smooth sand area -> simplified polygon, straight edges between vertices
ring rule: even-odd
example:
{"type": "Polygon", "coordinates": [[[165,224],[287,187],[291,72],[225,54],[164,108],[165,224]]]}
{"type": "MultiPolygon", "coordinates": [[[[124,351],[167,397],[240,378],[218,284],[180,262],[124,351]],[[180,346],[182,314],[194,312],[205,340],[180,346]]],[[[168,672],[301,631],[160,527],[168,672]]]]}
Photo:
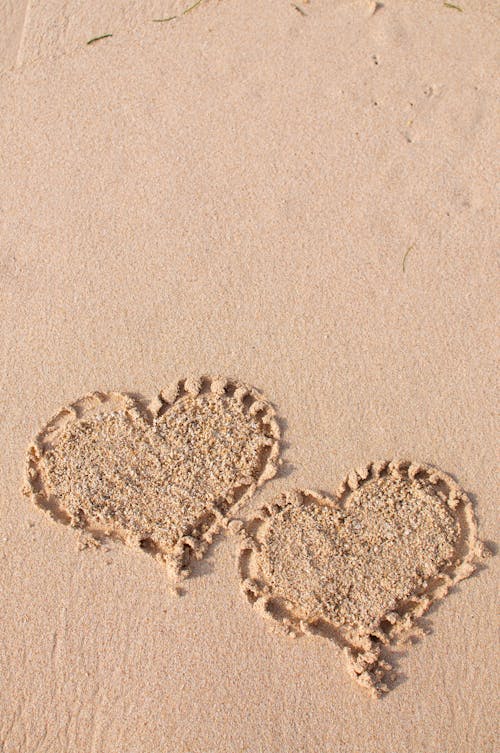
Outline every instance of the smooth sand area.
{"type": "Polygon", "coordinates": [[[18,52],[21,43],[26,14],[26,10],[29,0],[0,0],[0,71],[16,67],[18,52]]]}
{"type": "MultiPolygon", "coordinates": [[[[163,565],[117,542],[83,549],[70,527],[56,524],[22,494],[26,449],[39,430],[63,406],[96,389],[153,396],[175,380],[193,374],[227,375],[263,391],[277,409],[283,432],[283,466],[237,515],[245,521],[287,489],[314,489],[330,496],[346,472],[382,458],[406,457],[432,465],[453,476],[472,498],[482,539],[498,542],[494,423],[496,283],[495,171],[498,34],[491,3],[458,2],[462,12],[437,2],[386,1],[373,14],[370,3],[311,0],[300,14],[287,0],[210,0],[172,24],[136,23],[101,29],[94,14],[81,43],[71,34],[51,49],[5,64],[0,79],[1,468],[0,481],[0,750],[4,753],[408,753],[493,753],[499,735],[495,713],[498,655],[495,611],[499,557],[457,587],[423,619],[433,631],[398,659],[398,684],[380,700],[374,700],[345,673],[340,651],[330,641],[276,635],[241,593],[238,569],[239,539],[230,531],[216,539],[187,582],[184,596],[175,596],[163,565]],[[102,32],[114,36],[89,46],[84,40],[102,32]]],[[[23,20],[24,45],[43,26],[23,20]]]]}

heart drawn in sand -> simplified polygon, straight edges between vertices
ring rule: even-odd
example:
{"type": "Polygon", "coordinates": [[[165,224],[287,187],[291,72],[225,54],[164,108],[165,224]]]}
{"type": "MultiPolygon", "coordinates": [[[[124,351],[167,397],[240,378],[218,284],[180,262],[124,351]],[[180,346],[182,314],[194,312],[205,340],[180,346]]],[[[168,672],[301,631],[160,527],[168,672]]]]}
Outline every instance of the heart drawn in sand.
{"type": "Polygon", "coordinates": [[[344,648],[351,674],[376,696],[388,690],[387,682],[393,675],[387,656],[387,649],[416,634],[415,619],[420,616],[437,600],[445,596],[453,584],[466,577],[475,569],[475,562],[486,553],[479,541],[471,501],[452,479],[430,467],[403,461],[377,463],[348,475],[333,499],[310,491],[286,492],[275,502],[263,508],[257,516],[244,527],[239,563],[242,587],[248,599],[289,633],[296,635],[306,633],[328,637],[344,648]]]}
{"type": "Polygon", "coordinates": [[[82,398],[58,413],[40,432],[28,452],[28,494],[56,520],[82,530],[96,538],[109,537],[143,548],[165,562],[174,577],[188,575],[191,557],[202,557],[214,535],[227,523],[228,516],[252,494],[256,487],[275,475],[278,461],[280,432],[273,408],[259,393],[241,383],[218,378],[204,377],[198,380],[184,380],[174,385],[149,404],[122,393],[94,393],[82,398]]]}

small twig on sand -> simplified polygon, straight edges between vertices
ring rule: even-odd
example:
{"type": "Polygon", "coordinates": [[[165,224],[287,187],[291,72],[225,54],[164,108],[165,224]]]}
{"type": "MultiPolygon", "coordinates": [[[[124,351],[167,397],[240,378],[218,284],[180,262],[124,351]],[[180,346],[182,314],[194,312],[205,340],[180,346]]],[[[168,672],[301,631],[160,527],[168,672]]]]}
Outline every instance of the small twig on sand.
{"type": "Polygon", "coordinates": [[[415,244],[413,242],[408,248],[405,253],[403,259],[402,264],[403,272],[405,272],[405,267],[407,258],[410,252],[415,248],[415,244]]]}
{"type": "Polygon", "coordinates": [[[171,16],[171,17],[155,19],[152,19],[152,22],[158,23],[169,22],[177,18],[177,16],[171,16]]]}
{"type": "Polygon", "coordinates": [[[291,3],[292,7],[297,11],[303,16],[307,16],[306,12],[298,5],[294,3],[291,3]]]}
{"type": "Polygon", "coordinates": [[[185,15],[193,10],[199,5],[201,4],[202,0],[197,0],[197,2],[196,2],[185,10],[183,11],[182,15],[185,15]]]}
{"type": "Polygon", "coordinates": [[[463,10],[460,6],[453,4],[449,2],[445,2],[443,3],[444,7],[446,7],[452,9],[454,9],[460,12],[463,12],[463,10]]]}
{"type": "Polygon", "coordinates": [[[88,45],[92,44],[97,41],[114,36],[110,33],[95,37],[86,42],[87,46],[88,45]]]}

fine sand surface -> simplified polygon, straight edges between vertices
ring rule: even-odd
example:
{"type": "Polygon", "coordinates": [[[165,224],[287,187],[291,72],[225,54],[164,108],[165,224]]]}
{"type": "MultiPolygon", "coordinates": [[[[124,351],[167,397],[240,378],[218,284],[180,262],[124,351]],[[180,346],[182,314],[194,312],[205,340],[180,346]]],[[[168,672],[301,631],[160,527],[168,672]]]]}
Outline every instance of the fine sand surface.
{"type": "Polygon", "coordinates": [[[25,20],[26,10],[29,0],[0,0],[0,70],[16,67],[17,61],[18,50],[20,46],[25,20]]]}
{"type": "Polygon", "coordinates": [[[27,0],[27,8],[23,25],[23,33],[17,56],[18,65],[50,57],[58,56],[62,53],[77,49],[93,38],[105,34],[119,35],[140,25],[148,25],[152,23],[170,23],[197,10],[201,4],[194,0],[116,0],[100,3],[83,0],[27,0]]]}
{"type": "MultiPolygon", "coordinates": [[[[107,5],[81,11],[76,3],[1,4],[8,31],[1,49],[0,103],[1,436],[0,515],[0,752],[5,753],[439,753],[493,753],[497,737],[497,556],[456,586],[418,622],[432,632],[395,657],[398,675],[389,693],[377,700],[347,675],[340,648],[327,638],[276,634],[241,591],[239,562],[242,532],[237,525],[222,528],[177,595],[166,567],[146,552],[113,539],[96,546],[51,518],[24,495],[26,453],[37,434],[60,409],[94,391],[134,393],[149,400],[183,377],[204,374],[228,376],[262,392],[277,411],[282,434],[282,464],[234,514],[247,528],[259,509],[294,489],[316,490],[318,500],[332,499],[345,473],[384,458],[410,458],[451,474],[472,500],[482,540],[498,542],[494,422],[496,291],[495,165],[498,34],[491,3],[458,2],[462,12],[437,2],[386,2],[374,12],[369,2],[298,2],[306,16],[284,0],[209,0],[172,23],[147,23],[137,3],[120,3],[121,23],[107,5]],[[87,46],[88,39],[103,32],[114,36],[87,46]]],[[[430,573],[448,560],[457,536],[453,517],[439,529],[439,551],[422,552],[430,573]]],[[[101,476],[100,452],[80,427],[69,428],[83,458],[101,476]]],[[[225,489],[240,482],[252,492],[262,467],[249,459],[234,479],[221,471],[225,489]]],[[[255,449],[260,428],[231,410],[237,441],[255,449]]],[[[51,456],[67,511],[74,509],[61,451],[51,456]]],[[[188,3],[151,4],[151,11],[181,12],[188,3]]],[[[230,420],[214,400],[213,422],[230,420]]],[[[262,566],[268,577],[273,561],[267,548],[262,566]]],[[[188,487],[196,488],[198,473],[188,472],[188,487]]]]}

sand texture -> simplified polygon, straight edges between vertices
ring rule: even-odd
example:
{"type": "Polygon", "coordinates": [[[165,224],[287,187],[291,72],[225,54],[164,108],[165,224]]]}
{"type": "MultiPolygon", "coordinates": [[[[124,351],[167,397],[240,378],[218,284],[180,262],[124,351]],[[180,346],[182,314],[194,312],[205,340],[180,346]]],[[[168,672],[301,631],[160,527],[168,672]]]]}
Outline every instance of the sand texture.
{"type": "MultiPolygon", "coordinates": [[[[433,631],[409,648],[380,641],[381,658],[394,666],[397,675],[380,679],[392,688],[376,701],[349,677],[335,641],[277,635],[241,592],[238,567],[241,532],[262,508],[294,489],[314,489],[321,499],[330,499],[347,468],[360,468],[373,458],[414,458],[452,475],[472,502],[481,540],[494,545],[499,538],[496,477],[497,259],[498,30],[493,3],[461,2],[462,12],[428,1],[385,0],[374,14],[370,2],[310,0],[303,16],[286,0],[208,0],[174,23],[116,22],[111,1],[85,3],[85,25],[68,38],[54,21],[53,4],[34,3],[24,20],[25,38],[62,39],[0,75],[0,443],[0,750],[4,753],[389,753],[497,753],[498,555],[454,587],[413,624],[433,631]],[[169,563],[136,545],[122,545],[139,515],[139,542],[173,519],[162,494],[154,517],[142,494],[170,481],[151,466],[123,491],[120,523],[104,509],[125,479],[119,457],[143,445],[158,414],[165,386],[188,374],[227,374],[263,393],[275,408],[282,434],[279,472],[224,518],[238,521],[220,529],[200,561],[191,555],[184,596],[175,596],[169,574],[174,536],[162,544],[169,563]],[[22,493],[26,478],[26,449],[52,415],[98,389],[97,412],[108,413],[110,394],[131,395],[139,414],[97,421],[88,401],[83,418],[67,414],[33,468],[49,474],[37,494],[57,485],[57,505],[67,516],[89,516],[83,532],[54,520],[22,493]],[[117,463],[102,464],[114,434],[117,463]],[[76,495],[79,458],[88,471],[76,495]],[[114,36],[88,46],[88,38],[108,31],[114,36]]],[[[447,562],[453,534],[445,527],[438,558],[426,549],[419,567],[447,562]]],[[[390,589],[374,595],[368,613],[376,617],[396,595],[390,589]]],[[[246,447],[248,423],[215,411],[216,420],[236,422],[246,447]]],[[[156,459],[166,451],[158,434],[146,447],[156,459]]],[[[409,569],[406,589],[419,579],[409,569]]]]}
{"type": "Polygon", "coordinates": [[[485,549],[477,537],[472,503],[451,478],[429,467],[402,461],[376,463],[349,474],[333,499],[308,491],[291,491],[265,507],[247,525],[241,549],[239,567],[242,587],[249,601],[289,632],[327,635],[344,647],[351,675],[375,696],[390,690],[385,679],[392,667],[381,655],[381,646],[407,639],[416,618],[421,616],[456,583],[474,572],[476,563],[485,557],[485,549]]]}
{"type": "Polygon", "coordinates": [[[16,67],[18,51],[22,36],[24,26],[25,14],[28,0],[0,0],[0,70],[16,67]]]}
{"type": "Polygon", "coordinates": [[[21,43],[19,47],[17,61],[19,65],[56,56],[76,49],[91,40],[106,34],[119,35],[141,24],[154,23],[153,19],[169,19],[178,16],[182,18],[184,11],[193,6],[195,1],[165,0],[122,0],[115,2],[97,4],[75,0],[51,0],[41,3],[36,0],[28,0],[28,4],[21,43]]]}

